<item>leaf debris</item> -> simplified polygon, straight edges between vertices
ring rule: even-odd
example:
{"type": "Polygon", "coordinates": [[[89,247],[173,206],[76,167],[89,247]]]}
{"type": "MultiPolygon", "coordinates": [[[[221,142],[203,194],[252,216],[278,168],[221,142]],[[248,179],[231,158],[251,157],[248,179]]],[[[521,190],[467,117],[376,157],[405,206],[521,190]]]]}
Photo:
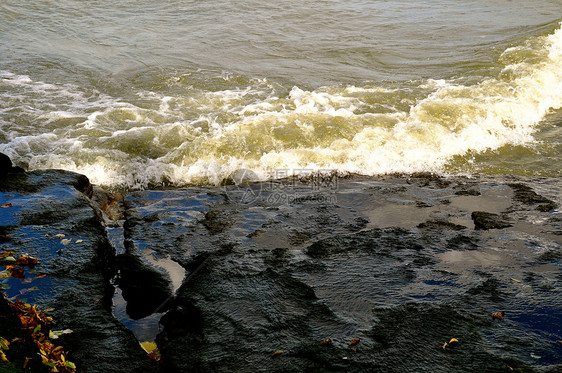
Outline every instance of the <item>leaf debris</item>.
{"type": "Polygon", "coordinates": [[[505,311],[498,311],[500,312],[496,312],[492,314],[492,318],[499,319],[497,320],[502,320],[505,314],[505,311]]]}
{"type": "Polygon", "coordinates": [[[279,350],[274,352],[270,355],[273,357],[276,357],[281,355],[285,353],[285,351],[279,350]]]}

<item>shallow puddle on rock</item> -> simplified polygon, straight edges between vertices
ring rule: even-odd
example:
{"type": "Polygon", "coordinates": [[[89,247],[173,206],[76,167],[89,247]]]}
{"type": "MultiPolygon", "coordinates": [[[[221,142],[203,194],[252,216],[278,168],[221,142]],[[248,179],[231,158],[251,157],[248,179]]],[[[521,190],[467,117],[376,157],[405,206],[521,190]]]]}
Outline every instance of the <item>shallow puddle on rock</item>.
{"type": "Polygon", "coordinates": [[[480,189],[481,195],[477,196],[457,196],[451,199],[451,206],[462,210],[471,211],[484,211],[494,213],[500,213],[510,207],[512,203],[513,191],[504,185],[499,186],[494,186],[480,189]]]}
{"type": "Polygon", "coordinates": [[[160,330],[159,321],[163,314],[164,313],[155,313],[139,320],[132,320],[126,312],[126,307],[127,303],[123,297],[120,289],[116,287],[113,299],[113,305],[112,309],[114,317],[122,323],[126,327],[131,330],[139,342],[150,341],[154,341],[160,330]]]}
{"type": "Polygon", "coordinates": [[[432,210],[427,208],[423,209],[414,205],[406,205],[388,204],[372,210],[364,210],[362,211],[371,223],[367,226],[374,229],[374,227],[381,228],[391,227],[408,228],[412,228],[423,222],[428,220],[432,210]]]}
{"type": "Polygon", "coordinates": [[[184,279],[185,275],[185,269],[180,265],[169,257],[156,259],[154,256],[154,251],[150,249],[143,249],[143,256],[150,264],[163,270],[167,273],[170,279],[173,294],[180,287],[184,279]]]}
{"type": "Polygon", "coordinates": [[[482,267],[486,267],[504,265],[510,262],[514,262],[509,257],[495,250],[490,250],[483,252],[479,251],[453,250],[444,253],[438,254],[437,257],[441,261],[442,265],[446,266],[452,269],[464,269],[475,266],[482,267]]]}

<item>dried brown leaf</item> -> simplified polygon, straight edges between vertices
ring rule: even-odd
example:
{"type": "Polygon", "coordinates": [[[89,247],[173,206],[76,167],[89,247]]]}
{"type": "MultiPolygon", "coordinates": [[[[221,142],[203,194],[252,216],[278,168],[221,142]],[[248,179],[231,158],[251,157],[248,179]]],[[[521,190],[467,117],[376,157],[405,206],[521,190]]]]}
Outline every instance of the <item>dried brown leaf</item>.
{"type": "Polygon", "coordinates": [[[492,314],[492,318],[499,319],[497,320],[502,320],[505,314],[505,312],[503,311],[498,311],[500,312],[496,312],[492,314]]]}

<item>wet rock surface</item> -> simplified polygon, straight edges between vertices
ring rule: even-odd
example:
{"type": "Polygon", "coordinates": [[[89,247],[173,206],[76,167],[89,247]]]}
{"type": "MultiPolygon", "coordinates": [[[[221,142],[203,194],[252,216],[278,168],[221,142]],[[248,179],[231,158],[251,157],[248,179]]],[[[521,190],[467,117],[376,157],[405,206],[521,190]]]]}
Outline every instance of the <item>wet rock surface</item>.
{"type": "MultiPolygon", "coordinates": [[[[506,371],[553,372],[562,369],[562,305],[561,270],[562,216],[559,209],[562,184],[558,179],[443,178],[431,175],[335,178],[308,177],[263,183],[132,192],[123,199],[124,210],[113,213],[122,221],[122,250],[116,257],[103,226],[104,217],[91,206],[87,195],[109,207],[116,204],[69,172],[21,173],[21,178],[0,183],[0,204],[10,202],[14,206],[0,211],[0,237],[7,238],[0,248],[24,252],[41,259],[37,270],[49,276],[31,283],[40,290],[24,294],[30,302],[54,308],[53,315],[62,329],[69,328],[76,332],[61,337],[81,371],[119,372],[126,371],[206,372],[256,371],[379,372],[460,371],[502,372],[506,371]],[[155,366],[141,350],[132,333],[117,322],[110,312],[113,289],[109,281],[119,268],[117,280],[131,318],[153,320],[163,365],[155,366]],[[503,311],[501,320],[491,315],[503,311]]],[[[17,294],[23,287],[9,289],[17,294]]]]}
{"type": "Polygon", "coordinates": [[[405,372],[458,370],[465,371],[557,371],[562,361],[561,331],[562,297],[560,284],[561,216],[557,206],[561,185],[559,180],[544,180],[439,178],[431,175],[417,175],[410,177],[363,178],[358,176],[337,180],[338,184],[316,185],[309,179],[209,188],[136,192],[126,198],[129,229],[124,234],[141,249],[147,261],[169,272],[170,279],[179,272],[166,264],[171,260],[185,271],[184,281],[170,301],[170,310],[163,316],[157,340],[167,372],[244,371],[354,371],[405,372]],[[542,190],[530,199],[520,199],[516,190],[533,190],[529,185],[542,190]],[[479,217],[491,218],[493,229],[481,229],[479,217]],[[493,312],[506,311],[503,320],[493,319],[493,312]],[[547,211],[535,206],[548,203],[556,207],[547,211]],[[442,346],[454,338],[460,342],[442,346]],[[529,186],[514,189],[510,184],[529,186]]]}
{"type": "MultiPolygon", "coordinates": [[[[68,353],[68,359],[76,364],[79,370],[85,372],[155,372],[155,365],[140,348],[132,333],[114,318],[111,312],[113,289],[109,282],[115,273],[115,252],[109,243],[99,210],[92,205],[88,195],[92,188],[85,176],[63,171],[49,170],[12,174],[0,180],[0,205],[10,204],[0,210],[0,233],[9,238],[1,245],[0,249],[14,251],[17,256],[27,254],[37,258],[40,263],[33,268],[25,270],[23,279],[12,278],[4,281],[9,288],[3,291],[8,295],[37,305],[42,309],[53,309],[49,313],[55,321],[54,330],[72,329],[72,333],[61,336],[55,343],[62,345],[68,353]]],[[[43,367],[37,353],[28,355],[31,359],[29,366],[38,371],[37,367],[43,367]]],[[[9,325],[17,325],[19,319],[4,320],[9,325]]],[[[0,300],[7,307],[3,296],[0,300]]]]}

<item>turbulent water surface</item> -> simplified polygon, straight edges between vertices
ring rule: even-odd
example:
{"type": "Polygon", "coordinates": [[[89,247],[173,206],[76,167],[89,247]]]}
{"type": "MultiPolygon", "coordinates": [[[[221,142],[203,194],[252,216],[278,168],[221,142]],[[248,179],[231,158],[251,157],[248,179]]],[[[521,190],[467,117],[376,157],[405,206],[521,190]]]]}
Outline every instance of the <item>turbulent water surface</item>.
{"type": "Polygon", "coordinates": [[[562,1],[475,0],[283,1],[144,1],[117,0],[110,2],[4,0],[0,5],[0,150],[28,169],[61,168],[85,173],[96,183],[111,187],[140,188],[159,185],[216,184],[236,170],[251,169],[261,179],[306,169],[327,169],[371,175],[392,172],[428,171],[449,174],[478,173],[560,176],[562,116],[562,1]]]}

